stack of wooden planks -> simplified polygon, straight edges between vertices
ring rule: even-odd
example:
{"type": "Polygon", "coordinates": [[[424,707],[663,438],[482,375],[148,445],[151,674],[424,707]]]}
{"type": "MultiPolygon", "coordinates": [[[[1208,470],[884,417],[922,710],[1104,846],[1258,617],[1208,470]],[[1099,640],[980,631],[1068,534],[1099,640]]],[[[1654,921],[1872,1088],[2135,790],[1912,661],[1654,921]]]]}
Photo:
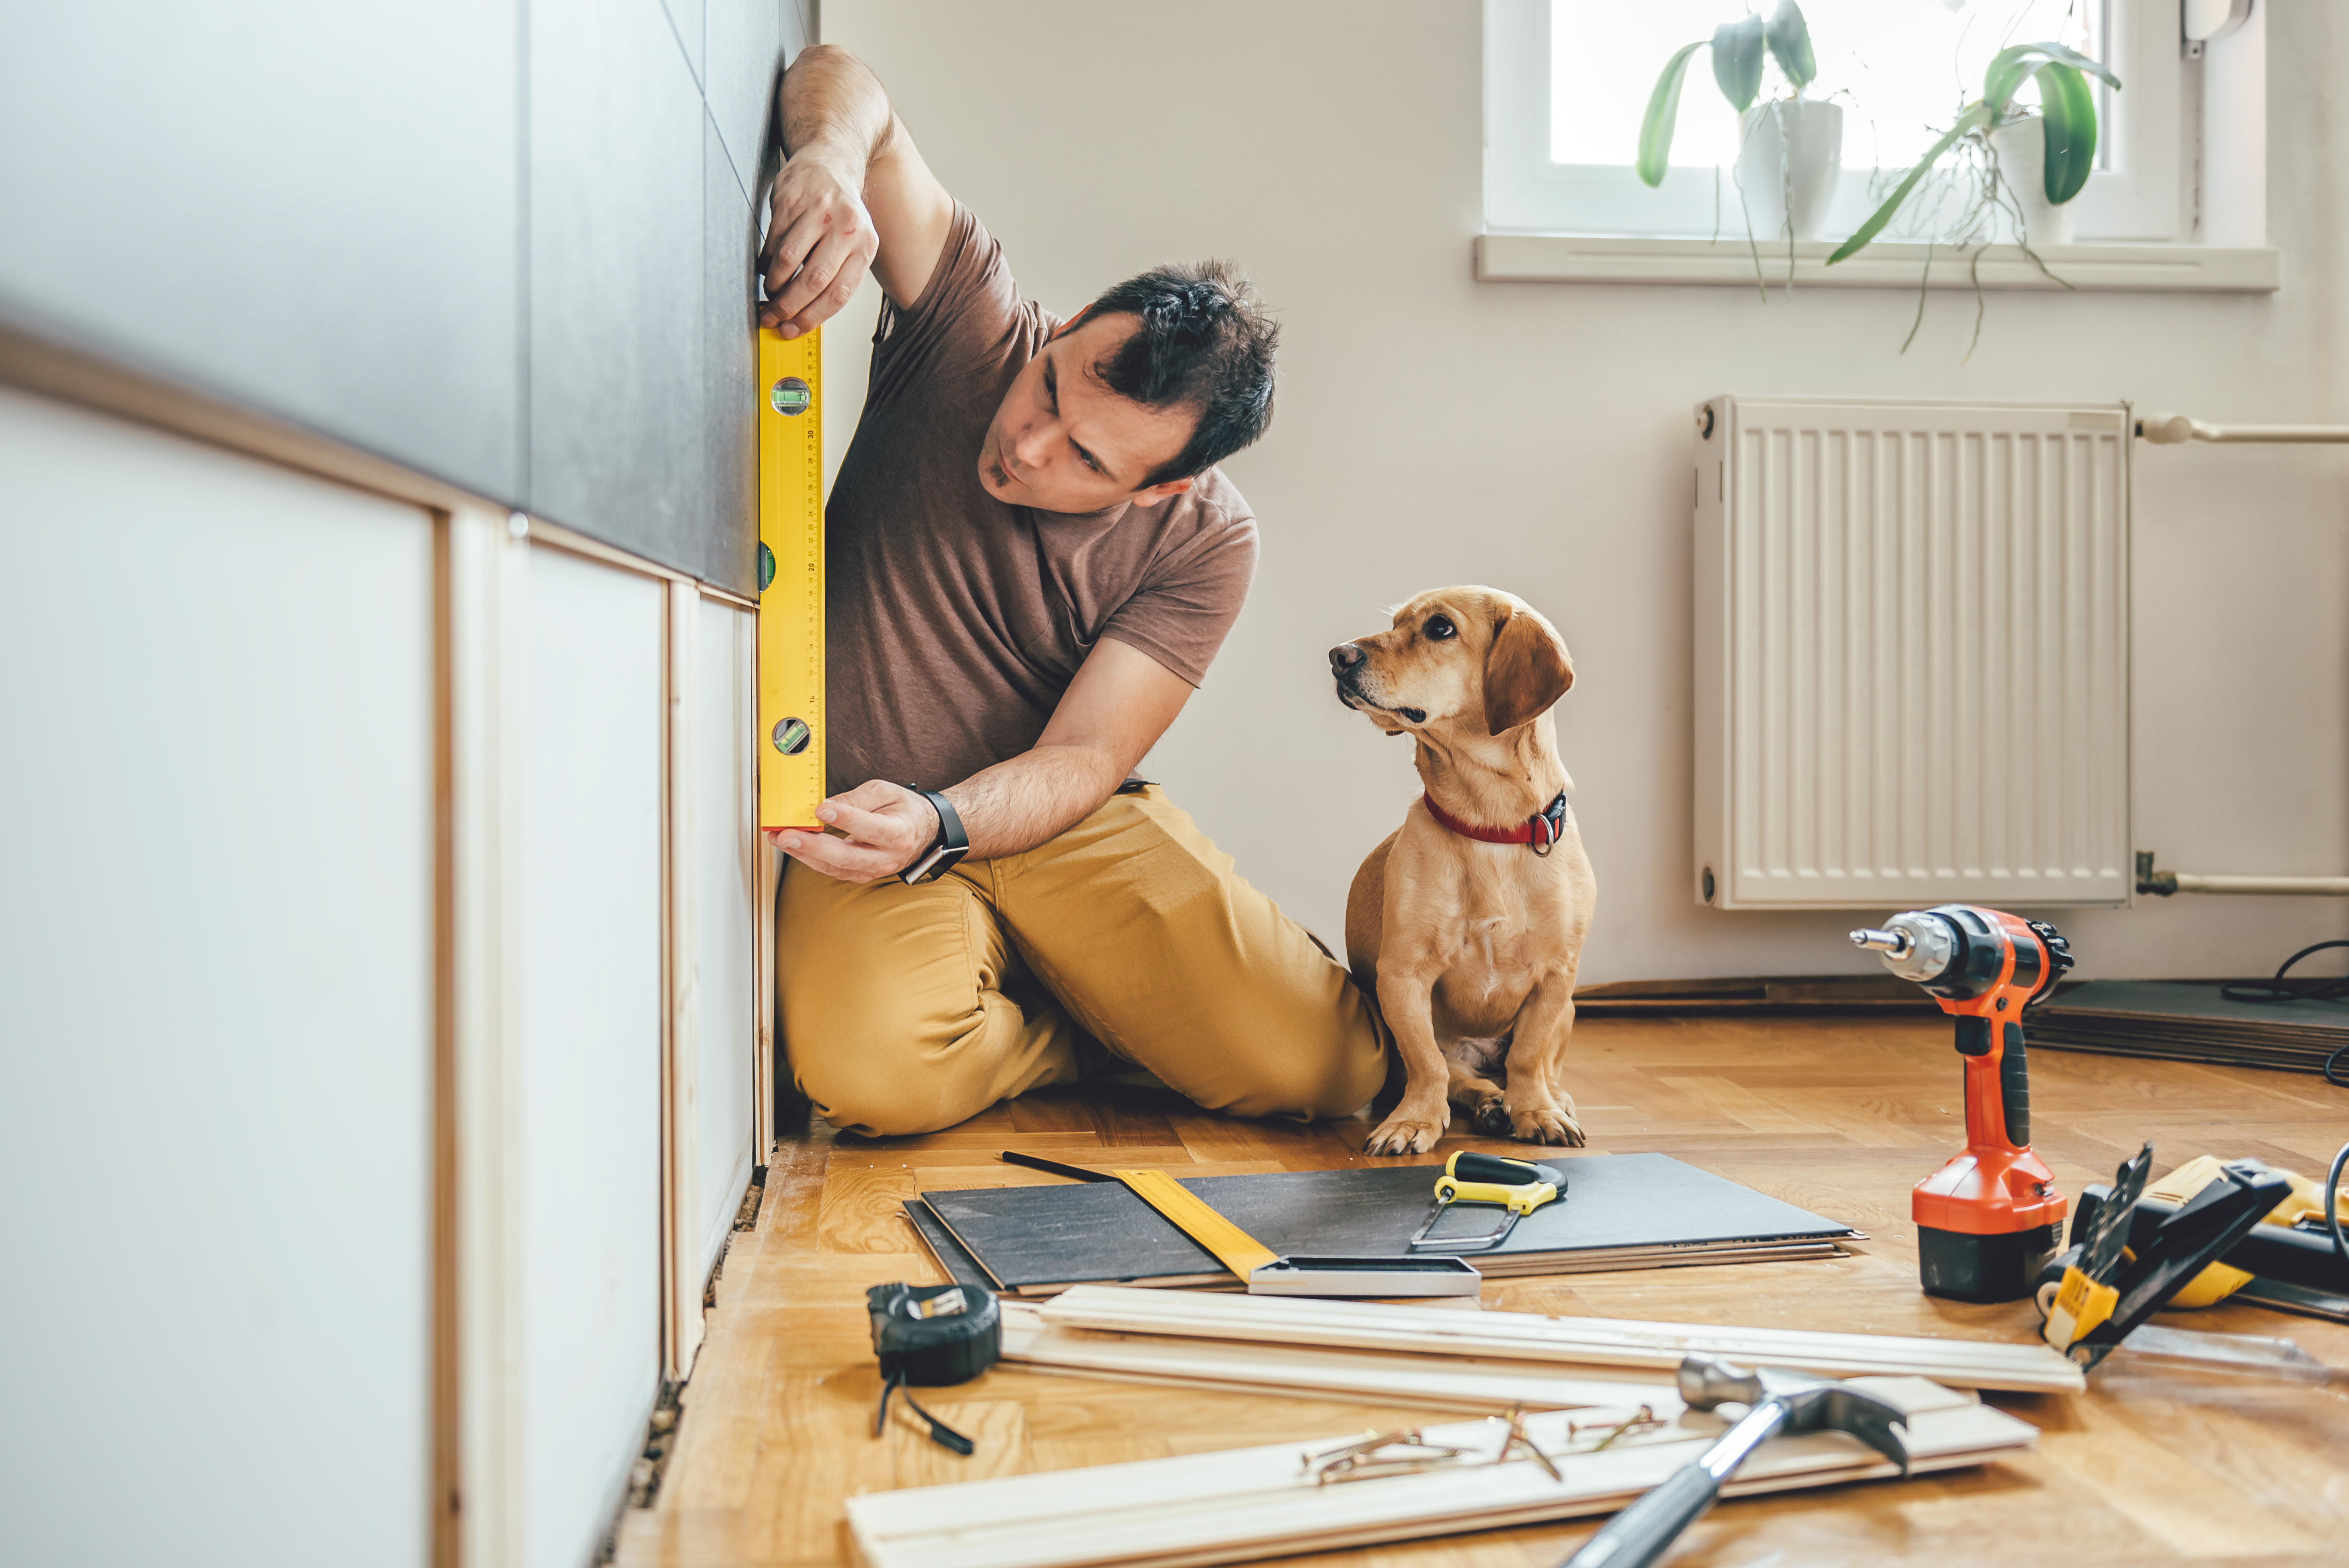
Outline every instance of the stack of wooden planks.
{"type": "MultiPolygon", "coordinates": [[[[1623,1406],[1526,1417],[1519,1426],[1494,1417],[1389,1435],[1413,1443],[1384,1449],[1401,1461],[1360,1480],[1333,1480],[1330,1453],[1364,1445],[1364,1434],[1336,1434],[1325,1439],[869,1494],[847,1501],[848,1524],[870,1568],[1190,1568],[1614,1511],[1702,1453],[1724,1426],[1711,1413],[1623,1406]],[[1414,1472],[1402,1468],[1415,1454],[1433,1461],[1414,1472]]],[[[1864,1386],[1908,1411],[1908,1443],[1916,1472],[1973,1464],[2033,1447],[2038,1433],[2028,1424],[1922,1378],[1862,1379],[1864,1386]]],[[[1723,1490],[1733,1496],[1891,1477],[1899,1469],[1846,1433],[1826,1432],[1768,1443],[1723,1490]]]]}

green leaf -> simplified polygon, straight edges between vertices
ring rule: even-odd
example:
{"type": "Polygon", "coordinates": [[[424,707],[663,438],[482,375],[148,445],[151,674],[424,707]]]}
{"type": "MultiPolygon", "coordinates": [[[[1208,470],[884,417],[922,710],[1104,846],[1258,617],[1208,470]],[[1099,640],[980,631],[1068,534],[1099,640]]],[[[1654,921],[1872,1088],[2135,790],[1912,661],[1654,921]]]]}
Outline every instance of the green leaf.
{"type": "Polygon", "coordinates": [[[1713,36],[1713,67],[1718,87],[1735,110],[1742,114],[1754,103],[1761,86],[1765,27],[1760,16],[1749,16],[1739,22],[1721,25],[1713,36]]]}
{"type": "Polygon", "coordinates": [[[2041,109],[2044,142],[2044,187],[2047,200],[2055,205],[2066,202],[2081,192],[2095,165],[2098,128],[2093,95],[2081,73],[2069,66],[2051,62],[2040,67],[2041,109]]]}
{"type": "Polygon", "coordinates": [[[2047,64],[2062,65],[2099,78],[2117,91],[2122,87],[2119,80],[2106,66],[2059,44],[2044,41],[2011,47],[1998,53],[1986,69],[1982,102],[1991,109],[1992,125],[2004,119],[2013,97],[2029,79],[2047,64]]]}
{"type": "Polygon", "coordinates": [[[1636,168],[1639,178],[1651,188],[1658,186],[1666,173],[1687,62],[1693,51],[1705,46],[1701,42],[1684,47],[1671,57],[1655,86],[1640,130],[1636,168]]]}
{"type": "Polygon", "coordinates": [[[1985,105],[1978,103],[1962,113],[1956,124],[1932,146],[1919,163],[1905,176],[1888,200],[1848,238],[1828,258],[1826,265],[1835,265],[1863,249],[1883,229],[1905,200],[1942,155],[1963,135],[1989,122],[1985,105]]]}
{"type": "Polygon", "coordinates": [[[1798,89],[1808,85],[1816,76],[1816,62],[1804,15],[1793,0],[1781,0],[1765,26],[1765,37],[1769,52],[1777,61],[1787,79],[1798,89]]]}

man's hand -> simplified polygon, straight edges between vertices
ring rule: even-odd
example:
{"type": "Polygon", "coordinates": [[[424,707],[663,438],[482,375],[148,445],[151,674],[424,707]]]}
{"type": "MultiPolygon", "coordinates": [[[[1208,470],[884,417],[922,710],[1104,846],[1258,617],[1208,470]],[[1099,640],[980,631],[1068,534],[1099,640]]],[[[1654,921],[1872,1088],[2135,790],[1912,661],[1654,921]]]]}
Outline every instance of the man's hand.
{"type": "Polygon", "coordinates": [[[843,881],[865,885],[896,875],[921,855],[937,837],[941,823],[935,806],[921,794],[894,784],[874,780],[819,805],[818,820],[847,836],[784,829],[769,834],[779,849],[815,870],[843,881]]]}
{"type": "Polygon", "coordinates": [[[864,280],[880,246],[877,231],[861,193],[865,173],[861,159],[811,147],[783,164],[771,188],[768,236],[761,257],[767,299],[761,308],[760,320],[788,339],[811,330],[843,307],[864,280]]]}

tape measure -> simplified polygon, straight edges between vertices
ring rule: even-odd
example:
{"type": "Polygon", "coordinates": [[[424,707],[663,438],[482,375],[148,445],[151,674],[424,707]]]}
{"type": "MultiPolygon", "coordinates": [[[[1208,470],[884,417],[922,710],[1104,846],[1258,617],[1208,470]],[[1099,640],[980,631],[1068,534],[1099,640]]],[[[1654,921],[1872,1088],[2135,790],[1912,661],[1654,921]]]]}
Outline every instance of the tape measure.
{"type": "Polygon", "coordinates": [[[882,1391],[874,1428],[875,1438],[885,1431],[892,1394],[904,1391],[904,1402],[926,1424],[930,1440],[966,1458],[975,1451],[975,1442],[922,1407],[906,1389],[908,1385],[929,1386],[963,1383],[980,1375],[998,1361],[1000,1348],[1000,1314],[995,1296],[979,1288],[957,1284],[917,1288],[900,1282],[872,1286],[866,1293],[873,1343],[880,1366],[882,1391]]]}
{"type": "Polygon", "coordinates": [[[758,334],[757,445],[759,475],[758,617],[758,812],[761,827],[821,830],[814,810],[825,795],[824,526],[823,506],[823,412],[820,329],[788,340],[763,327],[758,334]]]}

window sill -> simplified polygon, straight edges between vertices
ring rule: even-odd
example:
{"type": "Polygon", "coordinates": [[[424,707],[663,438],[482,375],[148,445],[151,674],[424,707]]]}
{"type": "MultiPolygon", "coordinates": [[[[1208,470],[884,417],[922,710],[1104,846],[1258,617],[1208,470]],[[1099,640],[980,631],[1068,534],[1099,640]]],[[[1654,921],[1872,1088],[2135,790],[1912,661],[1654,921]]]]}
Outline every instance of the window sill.
{"type": "MultiPolygon", "coordinates": [[[[2282,253],[2275,248],[2109,244],[2045,245],[2037,252],[2063,284],[2051,279],[2014,245],[1995,245],[1982,253],[1979,284],[1988,289],[2060,289],[2067,283],[2076,291],[2273,293],[2281,287],[2282,253]]],[[[1475,241],[1475,275],[1480,282],[1631,283],[1754,286],[1754,259],[1744,239],[1644,238],[1561,234],[1485,234],[1475,241]]],[[[1832,242],[1796,242],[1793,275],[1795,286],[1916,288],[1930,248],[1930,287],[1971,289],[1976,282],[1967,256],[1948,247],[1881,242],[1831,269],[1825,265],[1832,242]]],[[[1774,284],[1787,280],[1787,245],[1761,245],[1762,275],[1774,284]]]]}

